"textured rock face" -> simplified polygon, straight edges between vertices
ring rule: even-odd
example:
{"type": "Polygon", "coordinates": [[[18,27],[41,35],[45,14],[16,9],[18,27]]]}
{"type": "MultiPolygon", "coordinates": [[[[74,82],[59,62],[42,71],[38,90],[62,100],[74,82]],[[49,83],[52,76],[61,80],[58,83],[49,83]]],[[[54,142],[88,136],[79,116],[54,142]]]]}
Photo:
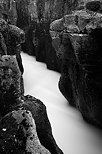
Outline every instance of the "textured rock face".
{"type": "Polygon", "coordinates": [[[102,127],[101,123],[102,123],[102,102],[102,96],[101,92],[102,90],[102,83],[101,76],[102,72],[101,71],[102,65],[101,63],[102,55],[100,51],[101,51],[100,49],[102,48],[101,41],[102,32],[102,28],[98,28],[100,29],[95,29],[91,32],[89,36],[71,36],[72,42],[76,42],[77,43],[73,44],[76,58],[79,68],[79,76],[77,76],[78,80],[75,79],[76,83],[74,82],[75,83],[74,87],[76,87],[77,91],[76,95],[79,101],[76,105],[77,105],[83,116],[86,120],[102,127]]]}
{"type": "Polygon", "coordinates": [[[52,21],[56,19],[58,19],[62,17],[66,14],[69,13],[76,8],[78,4],[78,0],[71,1],[69,0],[68,1],[66,0],[65,1],[61,0],[55,0],[51,1],[51,0],[46,1],[38,0],[16,0],[17,12],[17,26],[24,30],[25,32],[25,37],[26,35],[25,43],[21,46],[23,46],[23,51],[35,56],[38,61],[45,62],[47,63],[47,67],[50,69],[57,70],[55,71],[60,71],[60,65],[58,61],[59,61],[56,55],[54,48],[52,47],[50,34],[49,33],[49,26],[52,21]]]}
{"type": "Polygon", "coordinates": [[[27,110],[29,110],[32,114],[33,117],[35,121],[37,133],[40,141],[43,146],[48,149],[51,153],[52,154],[63,154],[63,153],[59,147],[58,147],[52,134],[52,131],[51,126],[49,120],[47,116],[46,108],[44,104],[39,100],[29,95],[28,95],[23,98],[22,99],[24,103],[20,105],[27,110]]]}
{"type": "Polygon", "coordinates": [[[16,59],[16,56],[10,56],[6,55],[0,58],[0,107],[1,105],[0,109],[0,113],[2,116],[9,112],[9,108],[12,108],[12,105],[15,104],[16,104],[16,99],[18,99],[21,95],[21,89],[20,85],[21,79],[21,73],[18,66],[16,59]]]}
{"type": "MultiPolygon", "coordinates": [[[[24,30],[22,30],[16,26],[9,24],[3,19],[1,17],[0,22],[0,53],[1,57],[3,55],[16,55],[16,60],[17,58],[18,65],[22,74],[23,74],[24,70],[22,62],[22,59],[20,54],[21,52],[21,42],[22,44],[25,40],[25,35],[23,31],[24,30]]],[[[21,91],[22,89],[22,94],[24,94],[24,90],[23,79],[21,75],[21,84],[22,86],[21,91]]]]}
{"type": "Polygon", "coordinates": [[[24,68],[23,70],[22,60],[20,55],[21,49],[21,42],[22,44],[25,40],[25,35],[23,31],[24,30],[22,30],[19,28],[13,25],[7,23],[5,20],[1,19],[0,20],[0,25],[1,41],[1,53],[2,51],[1,55],[5,54],[12,55],[16,55],[17,61],[21,71],[23,74],[24,68]]]}
{"type": "Polygon", "coordinates": [[[90,0],[89,2],[88,0],[85,6],[87,10],[95,12],[102,13],[102,1],[100,0],[90,0]]]}
{"type": "MultiPolygon", "coordinates": [[[[63,47],[61,51],[63,51],[62,66],[61,73],[61,77],[59,82],[59,86],[60,90],[65,97],[69,102],[71,105],[75,106],[79,109],[83,116],[87,121],[96,125],[102,127],[102,96],[101,92],[102,90],[102,79],[101,81],[102,75],[101,77],[102,71],[101,73],[102,68],[101,63],[102,55],[101,51],[102,47],[101,43],[102,31],[102,15],[97,13],[94,16],[84,11],[79,11],[74,13],[74,20],[70,20],[69,15],[65,17],[65,23],[64,25],[66,29],[62,31],[62,37],[59,37],[61,42],[61,44],[63,47]],[[69,25],[73,25],[73,22],[77,27],[78,25],[78,31],[75,31],[74,27],[71,28],[71,30],[69,25]],[[76,19],[77,16],[77,21],[76,19]]],[[[59,50],[59,46],[56,47],[54,43],[55,50],[56,49],[57,49],[57,54],[59,50]]],[[[53,22],[50,26],[52,27],[53,22]]],[[[53,37],[55,35],[52,35],[52,39],[53,37]]],[[[54,31],[54,27],[53,25],[53,29],[54,31]]],[[[55,30],[55,34],[57,33],[55,30]]],[[[55,28],[56,30],[56,25],[55,28]]]]}
{"type": "Polygon", "coordinates": [[[20,109],[16,111],[15,110],[9,113],[3,117],[0,121],[0,152],[7,154],[9,153],[26,154],[24,153],[37,154],[50,154],[50,152],[42,146],[39,140],[37,135],[35,122],[32,116],[31,112],[30,112],[26,110],[20,109]]]}
{"type": "MultiPolygon", "coordinates": [[[[66,15],[62,18],[58,20],[52,22],[50,26],[50,34],[52,38],[52,44],[55,50],[56,50],[56,54],[59,59],[61,63],[61,77],[59,83],[59,88],[62,93],[69,102],[72,105],[78,108],[82,114],[84,118],[85,119],[91,123],[92,123],[101,127],[102,127],[102,102],[101,93],[102,89],[101,70],[102,69],[101,62],[102,56],[101,51],[102,47],[101,43],[102,31],[102,14],[98,13],[96,13],[88,12],[84,10],[81,10],[73,12],[73,14],[66,15]]],[[[97,3],[95,2],[91,2],[89,6],[92,4],[97,3]]]]}
{"type": "Polygon", "coordinates": [[[17,21],[17,15],[16,4],[15,0],[0,0],[0,17],[1,17],[5,20],[14,25],[16,25],[17,21]]]}

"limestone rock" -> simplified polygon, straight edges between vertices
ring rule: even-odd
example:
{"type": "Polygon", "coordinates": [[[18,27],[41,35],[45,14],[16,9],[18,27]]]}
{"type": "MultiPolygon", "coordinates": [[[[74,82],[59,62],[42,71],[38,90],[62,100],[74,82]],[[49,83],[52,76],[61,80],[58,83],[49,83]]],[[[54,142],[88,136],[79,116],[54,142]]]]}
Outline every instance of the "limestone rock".
{"type": "Polygon", "coordinates": [[[20,110],[15,110],[9,113],[3,117],[0,121],[0,152],[3,153],[7,154],[10,153],[14,153],[21,154],[19,153],[25,154],[23,153],[40,154],[50,154],[50,152],[42,146],[39,140],[37,135],[35,122],[32,116],[31,112],[27,111],[28,110],[18,109],[20,110]]]}

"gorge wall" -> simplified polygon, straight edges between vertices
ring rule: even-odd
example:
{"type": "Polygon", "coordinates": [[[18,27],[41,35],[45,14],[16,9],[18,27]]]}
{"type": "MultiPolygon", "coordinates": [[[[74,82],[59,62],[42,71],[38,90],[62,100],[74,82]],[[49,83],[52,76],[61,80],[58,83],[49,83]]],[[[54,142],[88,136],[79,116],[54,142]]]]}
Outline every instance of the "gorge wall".
{"type": "MultiPolygon", "coordinates": [[[[0,23],[1,45],[1,55],[15,55],[17,60],[21,75],[18,80],[21,93],[17,92],[18,95],[15,95],[15,86],[9,90],[12,84],[6,87],[5,84],[8,81],[1,79],[1,98],[3,98],[1,102],[4,111],[1,115],[1,125],[6,118],[11,118],[12,120],[16,119],[15,126],[20,123],[20,128],[26,125],[21,125],[22,117],[20,122],[17,121],[18,113],[22,114],[26,110],[31,111],[26,116],[26,120],[33,116],[33,120],[30,121],[36,120],[35,121],[38,137],[42,145],[41,148],[45,148],[45,153],[59,154],[63,153],[56,144],[51,132],[51,127],[48,120],[46,116],[46,111],[44,105],[40,102],[34,98],[30,96],[24,96],[24,91],[22,75],[24,70],[23,69],[22,61],[20,55],[21,50],[22,50],[30,55],[35,56],[37,61],[45,62],[48,68],[49,69],[57,71],[61,73],[60,80],[58,84],[60,90],[66,99],[68,100],[69,104],[77,108],[81,112],[84,119],[93,124],[102,128],[102,52],[101,54],[102,46],[102,5],[101,1],[84,0],[52,0],[54,1],[46,0],[7,0],[9,1],[2,0],[0,2],[0,6],[1,11],[0,15],[2,19],[0,23]],[[47,120],[46,125],[48,125],[48,130],[46,130],[44,126],[39,126],[39,119],[42,121],[41,117],[37,117],[37,115],[40,111],[40,106],[38,109],[35,105],[41,105],[42,110],[42,114],[47,120]],[[6,106],[7,99],[5,101],[2,95],[5,95],[5,89],[11,92],[6,92],[7,94],[6,98],[10,95],[14,96],[11,102],[15,102],[14,105],[8,103],[8,106],[6,106]],[[44,136],[40,133],[45,131],[44,136]],[[19,108],[17,106],[24,107],[24,109],[19,108]],[[44,140],[45,136],[47,136],[46,141],[44,140]],[[16,118],[13,117],[16,113],[16,118]],[[34,102],[34,108],[33,106],[32,102],[34,102]],[[12,113],[13,109],[15,113],[12,113]],[[46,151],[47,148],[50,151],[46,151]],[[17,111],[14,110],[17,108],[17,111]]],[[[5,72],[3,68],[6,64],[5,56],[0,59],[1,64],[0,66],[2,74],[5,76],[5,72]]],[[[17,139],[17,143],[11,142],[15,145],[20,146],[18,143],[22,143],[21,147],[26,144],[20,141],[23,140],[18,137],[17,139]]],[[[25,139],[28,129],[23,137],[28,143],[29,136],[25,139]]],[[[0,142],[3,148],[5,139],[5,137],[0,142]]],[[[10,74],[13,67],[10,66],[11,71],[7,69],[10,74]]],[[[17,134],[18,130],[16,129],[15,133],[17,134]]],[[[32,125],[34,129],[34,121],[32,125]]],[[[10,81],[14,81],[11,78],[10,81]]],[[[7,136],[4,133],[3,136],[7,136]]],[[[9,126],[11,129],[12,125],[9,126]]],[[[16,140],[13,138],[12,141],[16,140]]],[[[8,61],[10,61],[7,56],[8,61]]],[[[38,145],[38,142],[35,143],[38,145]]],[[[29,119],[27,122],[29,123],[29,119]]],[[[3,126],[1,129],[3,130],[3,126]]],[[[8,137],[7,142],[8,144],[8,137]]]]}

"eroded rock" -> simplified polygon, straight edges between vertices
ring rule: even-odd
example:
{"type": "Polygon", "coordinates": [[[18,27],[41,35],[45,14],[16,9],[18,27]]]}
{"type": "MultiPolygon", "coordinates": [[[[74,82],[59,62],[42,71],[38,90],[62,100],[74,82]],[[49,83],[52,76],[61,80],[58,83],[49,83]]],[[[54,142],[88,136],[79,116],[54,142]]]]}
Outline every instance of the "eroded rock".
{"type": "MultiPolygon", "coordinates": [[[[101,116],[102,111],[101,100],[102,102],[101,93],[101,88],[102,83],[101,76],[102,72],[101,71],[102,68],[101,63],[102,56],[100,48],[101,50],[102,46],[101,44],[102,30],[102,15],[98,13],[93,16],[84,11],[77,11],[79,12],[75,12],[75,17],[77,14],[77,22],[76,22],[78,26],[80,31],[79,32],[71,31],[67,30],[62,32],[61,44],[63,47],[61,51],[63,51],[63,57],[62,64],[61,77],[59,83],[59,87],[62,93],[69,102],[72,105],[77,107],[80,111],[85,119],[89,122],[95,125],[102,127],[101,122],[102,124],[102,114],[101,116]]],[[[59,51],[59,47],[55,48],[58,50],[57,52],[59,51]]],[[[69,17],[66,19],[70,20],[69,17]]]]}
{"type": "Polygon", "coordinates": [[[16,152],[18,154],[22,153],[22,154],[26,153],[35,154],[50,154],[50,152],[42,146],[39,140],[37,135],[35,122],[30,111],[25,110],[21,109],[19,109],[11,112],[4,116],[0,121],[0,152],[3,153],[7,154],[10,153],[14,153],[16,152]]]}
{"type": "Polygon", "coordinates": [[[16,58],[16,56],[13,56],[5,55],[1,57],[0,58],[0,105],[1,103],[0,115],[2,116],[9,112],[9,108],[11,110],[13,105],[17,104],[17,100],[21,97],[21,94],[25,94],[22,92],[24,91],[23,88],[24,88],[22,84],[23,80],[22,82],[21,72],[20,72],[16,58]]]}
{"type": "MultiPolygon", "coordinates": [[[[3,117],[10,112],[11,112],[14,110],[19,110],[19,108],[24,107],[22,108],[31,112],[33,117],[35,121],[37,132],[39,139],[42,145],[46,148],[53,154],[53,153],[58,154],[63,154],[63,153],[57,145],[52,134],[52,131],[51,126],[49,120],[47,116],[46,108],[44,104],[39,100],[31,96],[26,96],[22,95],[21,90],[21,73],[19,69],[18,64],[16,60],[16,56],[11,56],[5,55],[0,58],[0,98],[0,107],[1,105],[0,112],[0,117],[3,117]]],[[[29,150],[29,145],[28,148],[29,150]]],[[[42,151],[43,153],[43,150],[42,151]]]]}

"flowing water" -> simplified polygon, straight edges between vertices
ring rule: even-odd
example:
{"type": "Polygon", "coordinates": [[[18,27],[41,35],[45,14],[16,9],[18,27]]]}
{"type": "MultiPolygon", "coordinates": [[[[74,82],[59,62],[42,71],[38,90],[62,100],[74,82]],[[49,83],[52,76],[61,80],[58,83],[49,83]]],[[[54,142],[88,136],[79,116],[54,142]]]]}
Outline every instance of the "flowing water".
{"type": "Polygon", "coordinates": [[[29,94],[39,99],[46,105],[47,109],[48,116],[52,127],[53,135],[57,143],[62,150],[63,150],[64,154],[102,154],[102,131],[84,122],[80,113],[75,109],[70,106],[69,105],[67,101],[60,92],[58,88],[58,83],[60,76],[60,74],[56,72],[49,70],[46,68],[46,64],[38,62],[36,62],[35,58],[24,53],[22,53],[22,58],[25,72],[24,73],[23,78],[24,76],[25,95],[29,94]]]}

